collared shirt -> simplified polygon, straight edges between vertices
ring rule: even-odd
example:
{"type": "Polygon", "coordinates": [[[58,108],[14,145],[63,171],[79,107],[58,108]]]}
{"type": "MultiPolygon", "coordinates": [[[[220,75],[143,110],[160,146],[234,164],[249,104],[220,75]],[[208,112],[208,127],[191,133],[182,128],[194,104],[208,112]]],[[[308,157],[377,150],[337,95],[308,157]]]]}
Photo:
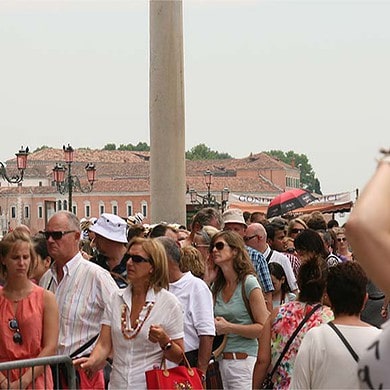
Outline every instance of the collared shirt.
{"type": "Polygon", "coordinates": [[[272,281],[266,260],[264,255],[260,252],[249,246],[245,246],[247,250],[251,260],[255,268],[256,273],[258,276],[263,292],[266,293],[274,291],[274,287],[272,281]]]}
{"type": "MultiPolygon", "coordinates": [[[[275,250],[273,250],[272,254],[268,262],[274,262],[278,263],[282,266],[286,276],[286,279],[291,291],[297,290],[298,288],[297,282],[291,264],[289,260],[286,255],[282,253],[275,250]]],[[[271,250],[271,249],[268,245],[267,248],[263,254],[263,255],[266,259],[271,250]]]]}
{"type": "Polygon", "coordinates": [[[175,282],[169,284],[169,291],[175,295],[182,304],[184,317],[184,334],[185,352],[195,350],[199,348],[199,337],[204,335],[215,336],[215,329],[213,307],[213,298],[210,290],[205,282],[191,274],[191,272],[186,272],[180,279],[175,282]]]}
{"type": "Polygon", "coordinates": [[[110,327],[113,349],[113,365],[110,380],[109,388],[114,389],[146,389],[145,371],[153,369],[155,366],[159,367],[163,356],[163,351],[160,347],[159,343],[153,343],[148,339],[149,329],[152,324],[158,324],[163,327],[168,336],[172,339],[177,339],[184,338],[182,308],[180,303],[174,295],[165,289],[155,292],[152,288],[148,290],[146,297],[146,302],[154,304],[149,313],[139,317],[143,322],[136,336],[131,339],[126,339],[122,333],[121,323],[122,317],[122,308],[124,304],[127,308],[126,313],[126,321],[129,327],[130,316],[132,305],[132,293],[131,284],[126,288],[117,290],[111,295],[110,302],[107,306],[101,323],[110,327]]]}
{"type": "Polygon", "coordinates": [[[99,253],[98,255],[88,260],[100,266],[109,271],[112,277],[115,281],[119,288],[124,288],[128,286],[127,277],[127,268],[126,263],[127,265],[128,258],[125,253],[120,263],[118,264],[110,271],[109,267],[107,263],[107,257],[99,253]]]}
{"type": "MultiPolygon", "coordinates": [[[[65,354],[69,355],[82,346],[100,332],[100,323],[104,312],[105,306],[108,302],[112,292],[119,289],[109,273],[101,267],[84,259],[79,252],[74,257],[63,266],[63,270],[64,274],[62,280],[58,283],[55,264],[44,274],[40,281],[41,286],[55,293],[59,309],[59,317],[60,328],[59,337],[58,354],[65,354]]],[[[86,354],[91,351],[93,347],[91,346],[82,353],[86,354]]]]}

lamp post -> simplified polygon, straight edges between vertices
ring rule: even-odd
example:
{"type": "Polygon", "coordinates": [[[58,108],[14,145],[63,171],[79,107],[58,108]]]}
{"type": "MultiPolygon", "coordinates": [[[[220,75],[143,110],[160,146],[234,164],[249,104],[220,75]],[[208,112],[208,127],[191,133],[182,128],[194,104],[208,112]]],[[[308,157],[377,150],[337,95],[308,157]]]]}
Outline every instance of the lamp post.
{"type": "Polygon", "coordinates": [[[212,197],[210,190],[212,182],[212,173],[210,170],[206,170],[204,173],[205,183],[207,187],[207,205],[209,206],[213,203],[215,202],[215,198],[212,197]]]}
{"type": "Polygon", "coordinates": [[[27,164],[27,157],[29,152],[29,148],[23,149],[23,145],[17,154],[16,152],[16,157],[17,167],[20,173],[19,175],[8,176],[5,165],[4,163],[0,162],[0,173],[3,179],[12,184],[16,184],[21,182],[23,180],[24,174],[27,164]]]}
{"type": "Polygon", "coordinates": [[[72,164],[74,160],[74,150],[69,143],[67,147],[63,146],[64,155],[64,159],[66,166],[62,163],[56,163],[53,169],[53,179],[57,186],[57,190],[62,194],[68,193],[68,210],[72,212],[72,200],[73,190],[76,189],[84,193],[88,193],[92,191],[93,185],[96,180],[96,169],[95,164],[91,163],[87,163],[85,169],[87,174],[87,178],[89,185],[83,187],[80,182],[80,180],[77,175],[72,175],[72,164]],[[68,174],[65,176],[66,169],[68,174]]]}
{"type": "Polygon", "coordinates": [[[189,191],[191,203],[196,203],[201,204],[205,207],[214,207],[221,208],[223,213],[225,209],[228,201],[230,190],[225,187],[221,192],[221,203],[217,202],[215,195],[211,194],[212,174],[211,170],[205,170],[204,175],[205,182],[207,189],[207,193],[205,196],[198,194],[196,190],[192,188],[189,191]]]}
{"type": "Polygon", "coordinates": [[[230,192],[228,188],[226,187],[222,190],[221,195],[221,208],[222,214],[225,211],[229,197],[230,192]]]}

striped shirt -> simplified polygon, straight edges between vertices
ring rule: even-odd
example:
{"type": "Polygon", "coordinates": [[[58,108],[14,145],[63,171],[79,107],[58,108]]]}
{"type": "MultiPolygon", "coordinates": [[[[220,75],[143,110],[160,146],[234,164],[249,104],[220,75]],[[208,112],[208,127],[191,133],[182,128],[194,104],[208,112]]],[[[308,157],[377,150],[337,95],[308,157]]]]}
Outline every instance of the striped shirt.
{"type": "MultiPolygon", "coordinates": [[[[105,306],[109,301],[111,293],[118,288],[110,273],[101,267],[86,260],[78,252],[77,255],[65,264],[63,268],[64,276],[58,284],[55,264],[44,274],[40,281],[41,286],[55,293],[59,309],[59,320],[60,324],[59,341],[57,353],[69,355],[87,342],[100,332],[100,324],[104,312],[105,306]]],[[[93,349],[92,345],[81,354],[87,354],[93,349]]]]}

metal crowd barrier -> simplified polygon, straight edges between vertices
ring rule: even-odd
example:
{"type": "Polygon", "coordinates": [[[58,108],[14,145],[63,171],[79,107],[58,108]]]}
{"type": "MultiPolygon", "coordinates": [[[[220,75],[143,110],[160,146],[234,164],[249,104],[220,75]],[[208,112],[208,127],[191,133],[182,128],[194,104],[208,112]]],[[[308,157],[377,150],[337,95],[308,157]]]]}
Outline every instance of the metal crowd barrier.
{"type": "MultiPolygon", "coordinates": [[[[35,384],[34,367],[51,365],[53,372],[53,376],[54,382],[58,384],[60,383],[59,372],[59,365],[65,365],[67,376],[67,388],[72,390],[76,389],[76,375],[72,360],[68,355],[57,355],[59,356],[39,357],[41,358],[26,359],[14,361],[0,363],[0,371],[7,377],[7,389],[10,385],[10,370],[19,369],[21,374],[23,368],[32,368],[32,374],[33,380],[31,385],[33,390],[35,388],[35,384]]],[[[46,383],[46,369],[43,374],[44,376],[44,387],[47,388],[46,383]]],[[[19,390],[22,384],[20,379],[19,390]]],[[[62,388],[60,387],[55,387],[56,388],[62,388]]]]}

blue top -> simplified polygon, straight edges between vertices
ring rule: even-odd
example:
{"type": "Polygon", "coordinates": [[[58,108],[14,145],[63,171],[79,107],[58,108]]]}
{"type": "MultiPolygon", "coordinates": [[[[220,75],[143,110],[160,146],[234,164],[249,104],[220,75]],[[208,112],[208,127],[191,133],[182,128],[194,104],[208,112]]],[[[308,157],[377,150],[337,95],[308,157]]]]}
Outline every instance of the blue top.
{"type": "MultiPolygon", "coordinates": [[[[253,324],[252,320],[246,308],[242,295],[242,283],[240,282],[237,286],[232,296],[228,302],[224,303],[222,296],[222,291],[218,292],[214,309],[214,315],[223,317],[228,321],[237,324],[253,324]]],[[[227,342],[223,352],[244,352],[251,356],[257,356],[258,344],[257,339],[249,339],[236,334],[227,334],[227,342]]],[[[256,288],[261,288],[257,279],[254,275],[248,275],[245,281],[245,290],[248,300],[252,290],[256,288]]]]}
{"type": "Polygon", "coordinates": [[[267,262],[265,258],[262,253],[248,246],[246,246],[247,251],[254,266],[256,273],[257,274],[263,291],[266,293],[274,291],[274,288],[270,274],[267,262]]]}

